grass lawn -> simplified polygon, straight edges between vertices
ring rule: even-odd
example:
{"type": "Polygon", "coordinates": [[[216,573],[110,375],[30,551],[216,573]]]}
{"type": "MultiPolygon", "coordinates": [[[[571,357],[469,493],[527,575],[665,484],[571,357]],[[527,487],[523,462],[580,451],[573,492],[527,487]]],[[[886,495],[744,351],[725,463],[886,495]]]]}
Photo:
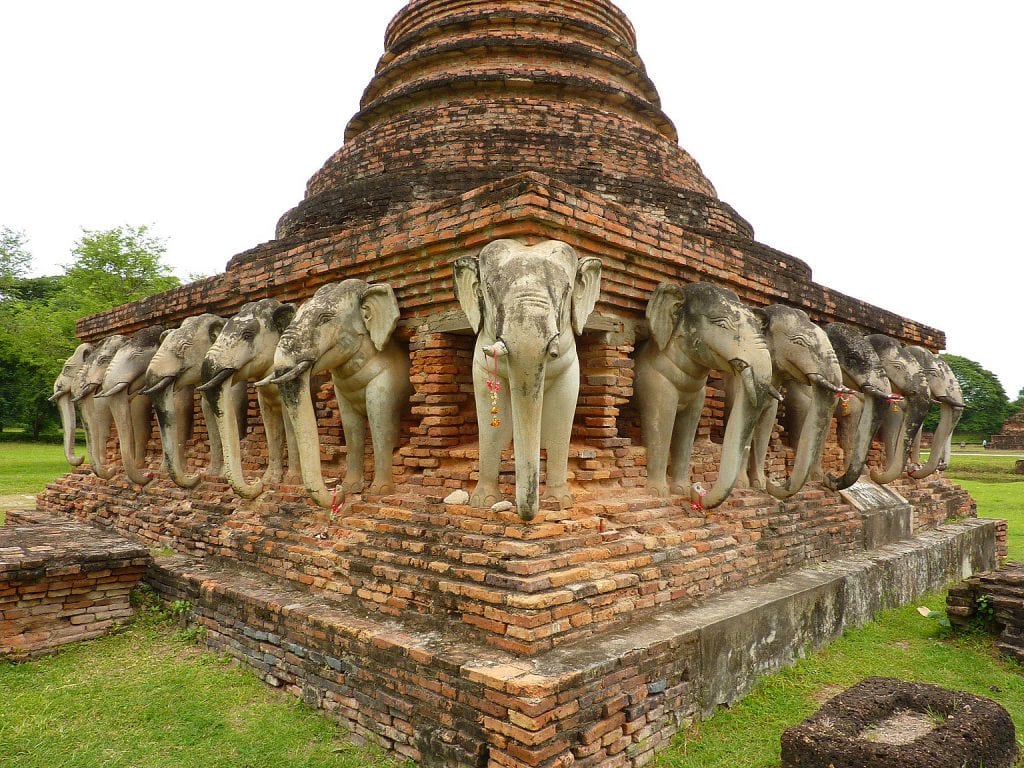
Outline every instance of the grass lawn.
{"type": "MultiPolygon", "coordinates": [[[[145,616],[122,634],[71,648],[53,658],[18,666],[0,663],[0,768],[48,768],[52,766],[117,767],[282,766],[349,768],[394,765],[377,753],[346,746],[343,732],[328,720],[259,682],[251,673],[183,642],[172,627],[145,616]]],[[[997,656],[988,637],[951,635],[911,607],[890,611],[787,670],[766,677],[744,701],[683,732],[655,763],[663,768],[764,768],[778,766],[780,733],[812,713],[823,700],[867,676],[884,675],[971,691],[997,700],[1009,710],[1024,739],[1024,673],[1020,667],[997,656]]],[[[1012,474],[1015,455],[995,454],[979,456],[955,455],[949,475],[978,499],[980,516],[1010,519],[1010,556],[1024,561],[1024,477],[1012,474]]],[[[36,492],[68,469],[59,446],[0,445],[0,493],[36,492]],[[8,490],[12,466],[22,466],[19,475],[19,490],[8,490]]],[[[943,597],[935,594],[921,603],[941,610],[943,597]]]]}
{"type": "Polygon", "coordinates": [[[268,688],[250,673],[213,654],[199,651],[176,634],[171,624],[143,619],[134,623],[125,633],[68,648],[56,656],[24,665],[0,664],[0,767],[5,768],[271,768],[371,768],[398,765],[376,752],[352,748],[343,741],[344,731],[288,695],[268,688]]]}
{"type": "MultiPolygon", "coordinates": [[[[71,469],[64,456],[62,445],[11,442],[0,442],[0,496],[12,494],[34,494],[40,492],[48,484],[71,469]]],[[[80,447],[77,452],[81,455],[84,451],[80,447]]]]}

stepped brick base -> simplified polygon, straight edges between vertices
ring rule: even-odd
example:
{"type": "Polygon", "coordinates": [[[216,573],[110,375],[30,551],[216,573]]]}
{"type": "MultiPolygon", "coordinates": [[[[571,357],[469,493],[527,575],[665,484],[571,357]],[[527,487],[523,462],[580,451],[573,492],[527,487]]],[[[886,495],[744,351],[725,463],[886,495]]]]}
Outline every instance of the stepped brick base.
{"type": "Polygon", "coordinates": [[[998,635],[998,647],[1003,654],[1024,664],[1024,563],[1006,563],[1002,568],[969,578],[965,582],[950,590],[947,597],[947,612],[952,623],[959,628],[967,628],[976,622],[994,629],[998,635]]]}
{"type": "Polygon", "coordinates": [[[0,657],[26,659],[50,653],[67,644],[97,637],[107,632],[115,623],[132,617],[129,594],[143,576],[150,558],[145,547],[70,520],[60,520],[12,511],[0,531],[0,657]]]}
{"type": "Polygon", "coordinates": [[[745,694],[760,675],[794,660],[805,648],[819,646],[872,617],[878,610],[905,602],[994,563],[995,522],[969,519],[872,552],[837,559],[766,584],[722,595],[697,608],[665,606],[622,626],[525,658],[482,644],[457,620],[442,629],[432,622],[401,621],[356,607],[349,601],[317,595],[239,567],[223,567],[181,556],[155,559],[148,580],[167,599],[190,601],[195,620],[207,629],[207,644],[252,666],[268,683],[285,689],[345,724],[356,739],[377,743],[424,766],[512,768],[619,766],[633,768],[649,764],[683,724],[745,694]]]}
{"type": "MultiPolygon", "coordinates": [[[[95,523],[156,547],[169,547],[183,554],[234,562],[314,593],[346,598],[361,609],[408,620],[425,621],[442,630],[461,623],[482,642],[526,657],[633,620],[638,613],[671,604],[688,605],[721,592],[770,581],[804,567],[863,551],[867,517],[837,495],[811,485],[784,504],[752,490],[741,490],[716,510],[694,512],[686,499],[656,499],[636,492],[581,494],[573,510],[544,509],[535,521],[525,525],[515,514],[444,505],[441,500],[410,488],[406,494],[348,504],[335,516],[310,507],[297,488],[249,502],[238,499],[221,483],[207,482],[189,494],[160,478],[141,491],[120,477],[102,482],[81,469],[53,483],[38,501],[42,511],[95,523]]],[[[930,529],[950,518],[974,514],[971,497],[946,479],[934,476],[925,481],[896,484],[899,492],[915,508],[914,532],[930,529]]]]}

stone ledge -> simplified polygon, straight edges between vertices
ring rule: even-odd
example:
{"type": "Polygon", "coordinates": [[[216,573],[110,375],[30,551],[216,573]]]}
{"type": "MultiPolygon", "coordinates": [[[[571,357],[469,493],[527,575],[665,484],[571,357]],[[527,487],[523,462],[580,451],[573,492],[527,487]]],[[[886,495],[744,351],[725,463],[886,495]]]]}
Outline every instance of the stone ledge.
{"type": "Polygon", "coordinates": [[[695,609],[669,609],[634,625],[569,644],[527,660],[474,642],[458,629],[448,632],[349,609],[282,584],[270,585],[265,576],[223,569],[180,557],[158,559],[150,569],[149,580],[165,598],[190,600],[197,621],[208,629],[208,644],[252,665],[267,683],[286,689],[345,724],[356,738],[374,742],[426,766],[642,766],[652,760],[655,750],[668,744],[679,726],[743,696],[757,678],[838,637],[845,629],[869,621],[879,610],[904,603],[995,564],[996,521],[967,520],[870,553],[845,558],[716,598],[695,609]]]}

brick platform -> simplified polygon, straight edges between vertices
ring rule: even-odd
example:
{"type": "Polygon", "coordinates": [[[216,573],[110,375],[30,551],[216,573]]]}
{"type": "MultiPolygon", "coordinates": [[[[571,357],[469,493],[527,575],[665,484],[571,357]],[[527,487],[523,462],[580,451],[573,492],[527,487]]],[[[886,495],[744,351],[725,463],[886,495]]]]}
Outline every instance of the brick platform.
{"type": "Polygon", "coordinates": [[[976,622],[993,630],[999,635],[997,643],[1001,653],[1024,664],[1024,563],[1007,563],[999,569],[974,576],[949,591],[947,598],[947,613],[953,625],[965,630],[976,622]]]}
{"type": "Polygon", "coordinates": [[[23,512],[8,512],[6,526],[0,527],[0,657],[26,659],[50,653],[67,644],[97,637],[107,632],[115,623],[132,617],[129,594],[144,576],[150,557],[145,547],[74,521],[60,520],[23,512]]]}
{"type": "Polygon", "coordinates": [[[1024,410],[1013,416],[1004,424],[1000,434],[993,436],[991,442],[992,449],[1011,450],[1024,450],[1024,410]]]}
{"type": "Polygon", "coordinates": [[[167,599],[190,601],[196,621],[206,628],[208,644],[252,666],[270,684],[281,687],[345,724],[356,739],[377,743],[424,766],[516,768],[566,766],[643,766],[688,722],[744,695],[761,675],[793,660],[804,648],[820,646],[887,607],[905,603],[969,573],[992,566],[996,527],[992,521],[969,520],[864,554],[841,558],[763,585],[720,596],[695,609],[672,607],[634,617],[629,626],[583,638],[526,659],[483,644],[457,620],[444,626],[431,622],[400,621],[335,598],[313,595],[245,568],[216,566],[209,560],[175,557],[155,559],[147,580],[167,599]]]}

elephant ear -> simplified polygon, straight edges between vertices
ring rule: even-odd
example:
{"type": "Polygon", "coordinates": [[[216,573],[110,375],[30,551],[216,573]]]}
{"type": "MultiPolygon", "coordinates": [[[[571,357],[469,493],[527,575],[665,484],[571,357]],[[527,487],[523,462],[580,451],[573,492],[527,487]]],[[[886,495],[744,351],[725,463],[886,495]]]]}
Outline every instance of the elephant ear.
{"type": "Polygon", "coordinates": [[[95,349],[94,345],[86,343],[82,345],[82,363],[86,363],[90,358],[95,349]]]}
{"type": "Polygon", "coordinates": [[[291,303],[284,303],[273,310],[272,321],[273,326],[279,333],[283,333],[295,317],[297,310],[296,305],[291,303]]]}
{"type": "Polygon", "coordinates": [[[646,315],[652,336],[661,351],[665,350],[671,339],[675,330],[679,311],[685,301],[683,291],[679,286],[669,283],[662,283],[656,289],[647,306],[646,315]]]}
{"type": "Polygon", "coordinates": [[[602,268],[600,259],[593,257],[588,257],[579,261],[572,293],[572,326],[576,335],[582,334],[586,323],[593,311],[600,294],[600,287],[602,268]]]}
{"type": "Polygon", "coordinates": [[[160,335],[159,340],[161,344],[164,342],[167,337],[172,331],[174,329],[165,329],[160,335]]]}
{"type": "Polygon", "coordinates": [[[400,311],[396,297],[391,286],[387,284],[374,284],[367,287],[361,298],[361,308],[364,324],[376,349],[381,351],[397,327],[400,311]]]}
{"type": "Polygon", "coordinates": [[[210,342],[215,342],[219,336],[225,325],[226,321],[222,319],[218,319],[210,323],[208,330],[208,334],[210,342]]]}
{"type": "Polygon", "coordinates": [[[455,294],[475,333],[479,333],[481,328],[483,313],[483,304],[480,286],[480,268],[478,259],[470,257],[463,257],[456,260],[453,266],[455,294]]]}

